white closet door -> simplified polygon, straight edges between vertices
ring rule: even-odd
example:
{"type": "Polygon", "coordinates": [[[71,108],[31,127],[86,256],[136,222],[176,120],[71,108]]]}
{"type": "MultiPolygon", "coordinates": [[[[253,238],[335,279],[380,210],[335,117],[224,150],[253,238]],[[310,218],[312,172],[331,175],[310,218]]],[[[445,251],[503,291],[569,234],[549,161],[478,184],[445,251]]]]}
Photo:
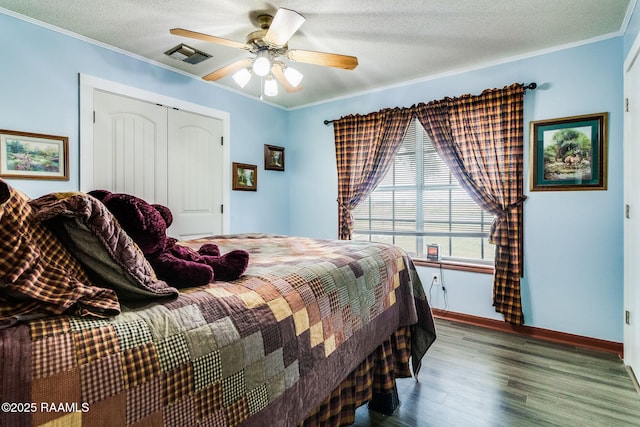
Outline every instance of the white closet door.
{"type": "Polygon", "coordinates": [[[93,93],[95,118],[93,134],[93,189],[102,189],[131,194],[153,203],[163,204],[171,209],[175,219],[167,234],[180,239],[187,239],[223,233],[223,147],[221,143],[223,132],[223,120],[174,109],[122,96],[97,90],[93,93]]]}
{"type": "Polygon", "coordinates": [[[169,177],[168,194],[168,204],[174,216],[174,224],[170,230],[170,234],[179,239],[188,239],[222,233],[222,210],[223,154],[222,137],[223,125],[221,120],[182,111],[170,109],[169,114],[168,146],[169,160],[168,173],[169,177]]]}
{"type": "Polygon", "coordinates": [[[93,189],[105,189],[115,192],[131,194],[153,203],[167,204],[167,108],[139,100],[95,90],[94,95],[94,109],[95,115],[93,149],[93,162],[94,166],[93,181],[93,189]]]}
{"type": "Polygon", "coordinates": [[[636,165],[640,159],[640,57],[633,61],[625,76],[625,95],[628,101],[628,110],[625,114],[624,163],[625,177],[624,181],[625,193],[625,203],[629,208],[627,214],[628,218],[624,220],[624,270],[625,292],[624,300],[625,310],[630,313],[628,325],[625,321],[624,332],[624,362],[633,368],[636,376],[640,378],[640,232],[640,179],[640,168],[636,165]]]}

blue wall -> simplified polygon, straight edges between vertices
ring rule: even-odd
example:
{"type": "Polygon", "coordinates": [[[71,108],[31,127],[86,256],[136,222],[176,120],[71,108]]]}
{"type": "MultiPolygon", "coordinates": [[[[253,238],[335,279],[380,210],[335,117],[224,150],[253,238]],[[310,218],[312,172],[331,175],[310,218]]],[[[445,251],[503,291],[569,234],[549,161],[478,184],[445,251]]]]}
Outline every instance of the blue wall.
{"type": "MultiPolygon", "coordinates": [[[[622,338],[623,275],[622,214],[622,74],[623,56],[630,39],[619,37],[476,70],[447,75],[304,108],[287,111],[225,89],[104,48],[0,13],[0,40],[4,40],[4,62],[0,70],[2,101],[0,105],[0,128],[70,136],[71,178],[69,182],[14,180],[10,183],[33,197],[52,191],[79,189],[78,73],[82,73],[231,113],[231,160],[259,165],[258,192],[231,192],[231,233],[257,231],[326,238],[337,237],[336,174],[332,126],[325,126],[322,121],[353,113],[367,113],[387,107],[402,106],[504,86],[514,82],[537,82],[541,88],[527,93],[525,101],[525,143],[528,147],[528,121],[608,111],[609,115],[609,187],[607,191],[529,193],[525,208],[525,276],[522,283],[525,320],[528,325],[619,342],[622,338]],[[286,146],[287,172],[263,171],[263,144],[286,146]]],[[[446,302],[440,288],[431,290],[433,306],[473,315],[500,319],[491,306],[491,276],[445,270],[442,277],[449,294],[446,302]]],[[[419,268],[425,285],[430,284],[430,269],[419,268]]],[[[528,148],[525,157],[526,189],[529,185],[528,148]]]]}
{"type": "MultiPolygon", "coordinates": [[[[622,84],[623,38],[619,37],[485,68],[436,78],[291,111],[290,116],[290,164],[295,165],[289,184],[291,193],[290,234],[335,238],[337,234],[337,182],[332,127],[323,125],[323,119],[333,119],[350,113],[367,113],[387,107],[401,106],[470,93],[478,94],[487,88],[502,87],[515,82],[537,82],[540,88],[525,95],[525,186],[528,199],[525,205],[525,231],[523,295],[525,323],[532,326],[619,342],[623,340],[622,314],[623,300],[623,227],[621,214],[623,201],[622,144],[622,84]],[[529,192],[529,121],[593,113],[609,112],[608,191],[529,192]]],[[[491,277],[487,275],[449,271],[444,271],[443,278],[448,295],[446,302],[440,287],[432,290],[433,307],[485,317],[501,319],[491,305],[491,277]]],[[[420,274],[427,288],[431,281],[431,270],[420,267],[420,274]]]]}
{"type": "Polygon", "coordinates": [[[257,192],[231,191],[232,214],[229,231],[236,233],[249,231],[287,233],[289,228],[288,172],[264,171],[263,144],[287,146],[288,111],[260,102],[253,98],[232,92],[217,85],[204,82],[67,35],[0,13],[0,38],[3,42],[5,59],[0,70],[0,129],[69,136],[70,149],[70,180],[61,182],[28,180],[6,180],[33,198],[48,192],[79,189],[79,73],[85,74],[224,111],[230,114],[231,161],[258,165],[259,188],[257,192]],[[256,215],[256,206],[260,206],[260,214],[256,215]]]}

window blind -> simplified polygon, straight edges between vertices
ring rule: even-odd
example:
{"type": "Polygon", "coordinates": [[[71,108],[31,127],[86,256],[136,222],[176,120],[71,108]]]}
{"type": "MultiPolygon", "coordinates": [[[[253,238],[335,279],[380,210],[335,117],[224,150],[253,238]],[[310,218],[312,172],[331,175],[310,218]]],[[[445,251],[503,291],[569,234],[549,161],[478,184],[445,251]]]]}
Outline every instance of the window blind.
{"type": "Polygon", "coordinates": [[[487,241],[493,217],[478,206],[458,183],[436,151],[430,139],[418,121],[413,119],[391,167],[376,189],[354,210],[354,239],[386,242],[401,246],[410,254],[417,257],[424,257],[426,243],[439,243],[444,258],[493,261],[494,249],[487,241]]]}

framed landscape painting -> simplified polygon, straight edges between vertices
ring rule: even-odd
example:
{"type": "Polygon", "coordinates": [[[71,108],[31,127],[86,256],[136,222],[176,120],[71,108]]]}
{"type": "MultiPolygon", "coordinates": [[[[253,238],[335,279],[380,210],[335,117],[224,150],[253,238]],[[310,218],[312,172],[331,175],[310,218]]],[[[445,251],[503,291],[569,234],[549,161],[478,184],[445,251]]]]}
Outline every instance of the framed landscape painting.
{"type": "Polygon", "coordinates": [[[26,179],[59,180],[69,180],[68,159],[68,137],[4,130],[0,130],[0,177],[26,179]]]}
{"type": "Polygon", "coordinates": [[[238,163],[234,162],[232,165],[232,190],[257,191],[257,165],[238,163]]]}
{"type": "Polygon", "coordinates": [[[265,170],[272,170],[285,171],[285,157],[284,155],[285,151],[284,147],[270,145],[264,144],[264,166],[265,170]]]}
{"type": "Polygon", "coordinates": [[[607,190],[607,129],[608,113],[599,113],[594,114],[531,122],[531,159],[531,191],[603,190],[607,190]]]}

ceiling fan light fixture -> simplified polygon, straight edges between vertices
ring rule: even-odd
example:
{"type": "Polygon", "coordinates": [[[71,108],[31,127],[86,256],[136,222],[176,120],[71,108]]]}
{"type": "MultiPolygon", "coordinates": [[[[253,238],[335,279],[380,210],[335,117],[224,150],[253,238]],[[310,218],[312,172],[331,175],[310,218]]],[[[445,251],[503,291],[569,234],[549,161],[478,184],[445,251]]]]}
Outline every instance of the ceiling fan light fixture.
{"type": "Polygon", "coordinates": [[[268,57],[267,51],[261,51],[257,53],[257,54],[255,59],[253,63],[253,72],[257,75],[261,77],[266,76],[269,72],[271,68],[271,63],[268,57]]]}
{"type": "Polygon", "coordinates": [[[277,96],[278,94],[278,86],[276,81],[271,74],[266,79],[264,85],[264,94],[267,96],[277,96]]]}
{"type": "MultiPolygon", "coordinates": [[[[358,57],[333,53],[296,49],[289,49],[288,42],[305,21],[305,17],[294,10],[279,7],[274,16],[264,12],[256,17],[260,29],[250,32],[246,37],[246,42],[242,43],[221,37],[179,28],[170,29],[171,34],[248,51],[252,55],[226,65],[211,72],[202,77],[205,81],[217,81],[231,75],[236,83],[242,88],[246,87],[254,74],[259,77],[261,90],[260,99],[265,95],[276,96],[280,85],[288,93],[296,93],[302,90],[301,81],[304,75],[296,69],[287,67],[279,58],[285,58],[296,63],[308,64],[352,70],[358,66],[358,57]]],[[[176,51],[179,55],[187,56],[196,50],[187,46],[180,46],[176,51]]],[[[251,12],[250,16],[256,16],[251,12]]]]}
{"type": "Polygon", "coordinates": [[[284,71],[284,75],[286,79],[293,87],[297,87],[301,82],[303,78],[304,77],[302,73],[295,69],[290,67],[286,67],[284,71]]]}
{"type": "Polygon", "coordinates": [[[242,68],[232,75],[233,80],[242,88],[244,88],[251,78],[251,73],[248,68],[242,68]]]}

